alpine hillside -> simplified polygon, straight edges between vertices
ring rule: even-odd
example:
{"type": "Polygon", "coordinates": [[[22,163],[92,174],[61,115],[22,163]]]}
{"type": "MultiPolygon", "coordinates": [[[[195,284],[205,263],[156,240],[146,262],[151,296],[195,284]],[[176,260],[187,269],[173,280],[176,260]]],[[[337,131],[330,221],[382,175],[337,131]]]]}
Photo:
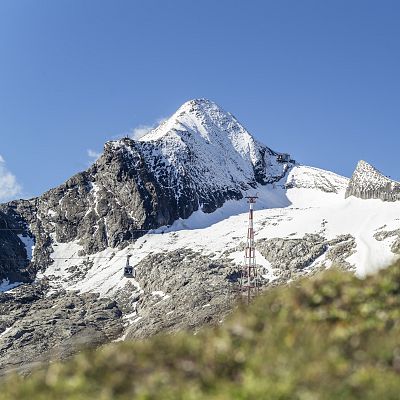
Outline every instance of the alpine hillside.
{"type": "Polygon", "coordinates": [[[187,102],[170,118],[138,140],[127,138],[107,142],[99,159],[88,169],[71,177],[68,181],[36,198],[13,201],[0,205],[0,283],[0,309],[5,310],[0,316],[0,372],[13,369],[23,372],[30,370],[36,362],[70,355],[82,346],[96,346],[110,341],[148,337],[162,331],[172,332],[183,329],[197,330],[205,324],[220,322],[232,308],[245,241],[248,205],[244,196],[258,193],[255,215],[257,262],[261,266],[265,290],[335,265],[362,276],[390,264],[400,254],[400,202],[388,202],[362,195],[375,181],[375,174],[359,165],[351,180],[328,171],[299,164],[287,154],[277,152],[259,142],[230,114],[211,101],[200,99],[187,102]],[[125,278],[122,271],[128,255],[136,273],[136,278],[125,278]]]}

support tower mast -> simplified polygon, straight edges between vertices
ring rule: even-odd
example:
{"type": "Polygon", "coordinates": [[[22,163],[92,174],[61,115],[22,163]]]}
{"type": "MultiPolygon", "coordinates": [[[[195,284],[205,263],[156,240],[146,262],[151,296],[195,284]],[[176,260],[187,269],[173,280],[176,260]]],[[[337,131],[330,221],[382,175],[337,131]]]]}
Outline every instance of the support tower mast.
{"type": "Polygon", "coordinates": [[[242,267],[240,283],[242,295],[245,295],[247,299],[247,303],[250,303],[251,298],[257,294],[259,290],[259,284],[258,269],[256,263],[255,251],[253,215],[254,207],[258,196],[247,196],[247,201],[249,204],[249,217],[247,235],[247,241],[245,250],[244,263],[242,267]]]}

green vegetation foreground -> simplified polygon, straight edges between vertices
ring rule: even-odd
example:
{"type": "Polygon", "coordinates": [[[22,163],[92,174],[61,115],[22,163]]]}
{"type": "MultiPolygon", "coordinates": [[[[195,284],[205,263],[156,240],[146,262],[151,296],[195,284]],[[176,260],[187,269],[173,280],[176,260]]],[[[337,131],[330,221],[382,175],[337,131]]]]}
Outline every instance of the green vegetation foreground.
{"type": "Polygon", "coordinates": [[[294,286],[274,289],[263,295],[248,308],[241,307],[219,327],[206,329],[196,335],[189,333],[156,337],[144,342],[111,344],[97,351],[85,351],[66,363],[55,363],[25,379],[13,375],[1,384],[0,399],[108,399],[274,399],[307,400],[324,399],[400,399],[400,262],[392,267],[364,280],[357,279],[352,274],[339,271],[328,271],[315,278],[302,280],[294,286]]]}

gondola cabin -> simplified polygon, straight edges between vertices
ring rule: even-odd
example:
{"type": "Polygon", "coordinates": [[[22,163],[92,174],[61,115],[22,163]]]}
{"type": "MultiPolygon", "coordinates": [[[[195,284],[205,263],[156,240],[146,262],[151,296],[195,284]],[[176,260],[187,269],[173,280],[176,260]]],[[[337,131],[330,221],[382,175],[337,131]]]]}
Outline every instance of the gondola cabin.
{"type": "Polygon", "coordinates": [[[129,278],[135,278],[136,276],[136,272],[134,267],[130,265],[129,260],[131,256],[129,254],[127,257],[126,264],[124,268],[124,277],[129,278]]]}

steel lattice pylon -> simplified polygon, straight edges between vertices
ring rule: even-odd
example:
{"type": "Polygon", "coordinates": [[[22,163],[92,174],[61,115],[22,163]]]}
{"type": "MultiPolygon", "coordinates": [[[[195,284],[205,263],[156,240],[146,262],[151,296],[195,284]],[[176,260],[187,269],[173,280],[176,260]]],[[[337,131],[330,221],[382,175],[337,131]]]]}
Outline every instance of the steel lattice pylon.
{"type": "Polygon", "coordinates": [[[253,219],[254,205],[258,197],[259,196],[246,196],[249,204],[249,218],[247,234],[247,241],[245,250],[244,263],[242,267],[240,278],[240,288],[241,294],[246,296],[248,304],[250,302],[251,298],[257,294],[260,288],[260,284],[258,271],[258,267],[256,263],[255,247],[254,236],[254,217],[253,219]]]}

